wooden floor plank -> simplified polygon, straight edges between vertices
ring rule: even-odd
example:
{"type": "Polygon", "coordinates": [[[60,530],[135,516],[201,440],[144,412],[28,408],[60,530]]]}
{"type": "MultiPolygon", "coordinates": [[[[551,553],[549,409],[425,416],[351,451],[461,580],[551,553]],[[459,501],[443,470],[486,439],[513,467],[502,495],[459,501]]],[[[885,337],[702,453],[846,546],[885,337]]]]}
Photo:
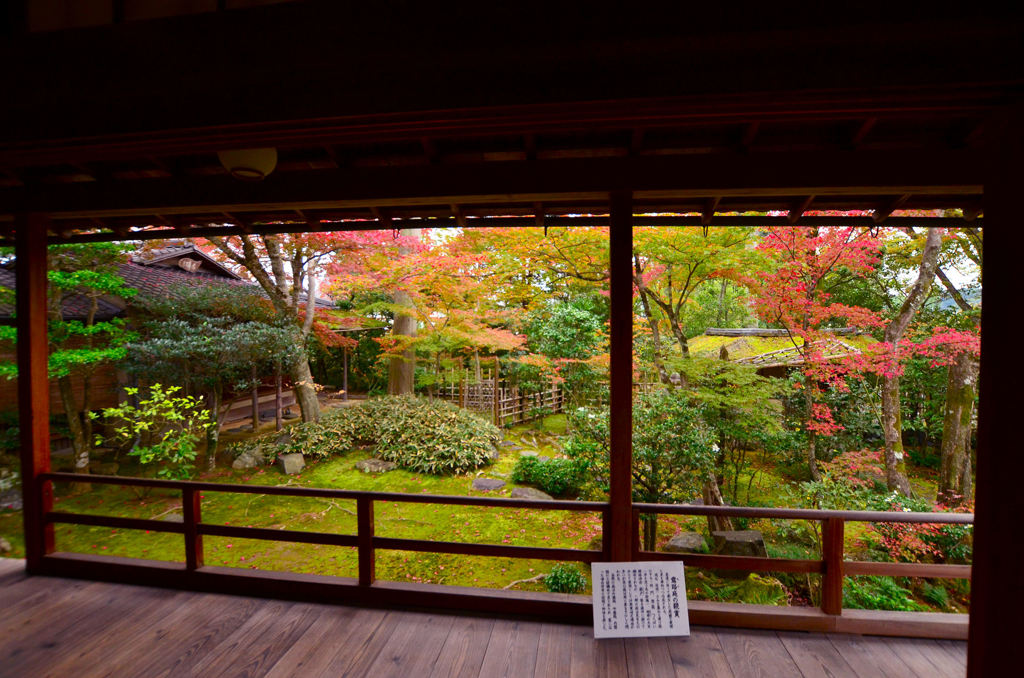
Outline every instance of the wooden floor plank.
{"type": "Polygon", "coordinates": [[[366,671],[366,675],[378,678],[404,678],[429,675],[444,643],[452,627],[452,618],[448,615],[434,615],[417,613],[403,616],[387,639],[374,661],[366,671]]]}
{"type": "Polygon", "coordinates": [[[837,650],[825,634],[793,632],[778,632],[777,634],[805,678],[835,678],[846,677],[857,678],[856,672],[837,650]]]}
{"type": "Polygon", "coordinates": [[[196,664],[193,673],[207,678],[216,678],[220,676],[262,676],[273,666],[290,647],[324,612],[323,607],[308,604],[271,601],[257,609],[255,614],[196,664]]]}
{"type": "MultiPolygon", "coordinates": [[[[887,645],[885,638],[877,637],[847,636],[832,634],[828,636],[832,644],[854,670],[859,678],[905,678],[918,675],[887,645]]],[[[918,678],[932,678],[929,674],[918,678]]]]}
{"type": "Polygon", "coordinates": [[[476,678],[481,675],[480,671],[495,621],[493,619],[469,617],[465,618],[458,617],[453,620],[453,625],[430,674],[430,678],[476,678]]]}
{"type": "Polygon", "coordinates": [[[727,660],[716,632],[709,629],[693,628],[688,638],[672,638],[667,642],[676,678],[736,678],[727,660]]]}
{"type": "Polygon", "coordinates": [[[536,660],[535,678],[565,678],[571,674],[571,660],[573,633],[573,627],[566,625],[545,623],[541,625],[536,660]]]}
{"type": "Polygon", "coordinates": [[[630,678],[642,678],[646,676],[674,676],[674,667],[667,640],[664,636],[656,638],[645,638],[627,639],[624,643],[628,670],[630,678]]]}
{"type": "Polygon", "coordinates": [[[895,637],[886,639],[887,643],[892,650],[897,655],[919,676],[931,675],[937,678],[964,678],[966,671],[965,661],[957,661],[951,656],[945,653],[932,641],[915,640],[895,637]]]}
{"type": "Polygon", "coordinates": [[[264,601],[220,595],[189,593],[191,603],[180,608],[146,628],[140,630],[128,645],[148,650],[111,655],[110,671],[103,676],[146,676],[150,678],[164,678],[190,674],[194,665],[244,623],[264,601]]]}
{"type": "Polygon", "coordinates": [[[591,627],[304,604],[33,576],[15,581],[3,590],[7,606],[0,620],[0,677],[87,676],[91,678],[176,678],[180,676],[360,676],[412,678],[546,678],[743,678],[757,676],[874,678],[878,676],[959,678],[965,674],[966,646],[964,642],[695,628],[691,637],[595,641],[591,627]]]}
{"type": "Polygon", "coordinates": [[[518,678],[525,675],[532,676],[535,671],[541,624],[536,622],[497,620],[493,628],[480,670],[480,676],[491,678],[518,678]]]}
{"type": "Polygon", "coordinates": [[[800,676],[799,669],[774,631],[721,629],[717,631],[721,645],[733,672],[737,678],[775,678],[781,676],[800,676]]]}
{"type": "Polygon", "coordinates": [[[334,606],[325,609],[324,613],[311,627],[274,665],[268,672],[266,678],[290,678],[294,676],[311,676],[328,675],[327,669],[335,654],[324,650],[361,642],[364,636],[372,633],[386,615],[386,611],[334,606]]]}
{"type": "Polygon", "coordinates": [[[18,637],[12,642],[6,641],[9,636],[0,631],[0,638],[5,638],[0,658],[0,665],[10,676],[35,676],[45,672],[45,668],[68,654],[76,653],[82,646],[108,640],[105,630],[119,620],[151,605],[160,605],[174,595],[172,591],[128,586],[119,588],[101,586],[81,589],[82,596],[78,603],[61,609],[61,614],[34,617],[19,625],[15,632],[18,637]]]}
{"type": "Polygon", "coordinates": [[[402,617],[402,612],[388,611],[374,626],[365,628],[349,637],[349,644],[335,646],[331,660],[322,676],[365,676],[367,668],[373,663],[402,617]]]}

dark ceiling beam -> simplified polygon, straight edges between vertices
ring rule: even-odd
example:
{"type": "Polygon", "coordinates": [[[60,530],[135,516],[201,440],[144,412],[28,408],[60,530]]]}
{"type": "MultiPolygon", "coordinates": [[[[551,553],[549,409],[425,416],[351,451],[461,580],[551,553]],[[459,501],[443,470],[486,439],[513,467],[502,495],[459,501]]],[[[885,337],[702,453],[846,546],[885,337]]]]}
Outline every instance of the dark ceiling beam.
{"type": "Polygon", "coordinates": [[[748,152],[755,141],[760,130],[761,122],[756,120],[746,125],[741,136],[740,149],[743,152],[748,152]]]}
{"type": "Polygon", "coordinates": [[[440,160],[440,154],[436,142],[432,139],[424,136],[420,141],[424,154],[430,164],[437,164],[440,160]]]}
{"type": "Polygon", "coordinates": [[[814,195],[808,195],[793,206],[789,211],[787,218],[790,224],[796,224],[807,210],[809,208],[815,197],[814,195]]]}
{"type": "MultiPolygon", "coordinates": [[[[452,216],[433,219],[393,219],[385,226],[380,222],[368,220],[333,221],[312,220],[304,222],[299,219],[286,223],[250,224],[248,232],[238,225],[212,224],[193,225],[188,230],[183,227],[132,231],[121,225],[112,225],[116,232],[66,233],[49,238],[52,244],[69,243],[102,242],[118,240],[143,241],[187,237],[231,236],[247,233],[262,234],[344,231],[397,230],[408,228],[452,228],[459,225],[452,216]]],[[[640,227],[684,227],[688,226],[757,227],[791,227],[788,217],[761,217],[716,215],[711,222],[705,223],[702,215],[692,216],[634,216],[634,225],[640,227]]],[[[984,226],[980,217],[972,223],[962,218],[932,217],[892,217],[885,223],[894,227],[916,227],[927,226],[953,228],[964,227],[969,223],[976,227],[984,226]]],[[[511,217],[474,217],[467,220],[468,228],[517,227],[538,227],[536,215],[511,217]]],[[[876,225],[871,217],[834,217],[805,216],[797,221],[796,226],[849,226],[870,227],[876,225]]],[[[609,216],[578,217],[548,215],[543,218],[547,228],[582,226],[609,226],[609,216]]],[[[0,243],[10,241],[13,236],[11,230],[0,227],[0,243]]]]}
{"type": "Polygon", "coordinates": [[[762,93],[723,98],[700,96],[630,99],[623,101],[571,102],[323,118],[312,120],[225,125],[188,129],[168,127],[158,131],[51,140],[45,143],[25,141],[13,134],[10,141],[0,143],[0,168],[79,162],[133,160],[140,158],[216,152],[223,149],[271,146],[290,147],[413,141],[508,135],[527,138],[546,133],[644,128],[647,132],[663,128],[729,124],[742,125],[748,133],[751,123],[844,121],[855,118],[983,118],[1004,100],[1006,92],[995,86],[925,87],[887,91],[849,91],[838,93],[781,93],[767,97],[762,93]]]}
{"type": "Polygon", "coordinates": [[[452,215],[455,220],[458,227],[462,228],[466,228],[466,215],[459,205],[453,203],[450,207],[452,215]]]}
{"type": "Polygon", "coordinates": [[[872,218],[876,224],[882,224],[890,217],[893,212],[901,208],[912,196],[910,193],[897,196],[874,210],[872,218]]]}
{"type": "Polygon", "coordinates": [[[863,145],[867,137],[877,124],[878,120],[878,116],[871,116],[862,121],[852,136],[848,145],[850,149],[856,149],[863,145]]]}
{"type": "Polygon", "coordinates": [[[701,217],[701,226],[709,226],[714,218],[715,211],[721,200],[721,196],[714,196],[706,200],[701,217]]]}
{"type": "Polygon", "coordinates": [[[985,162],[980,152],[970,148],[909,154],[884,151],[759,153],[750,155],[650,156],[539,161],[527,165],[516,163],[358,168],[272,174],[260,183],[244,183],[224,175],[136,181],[129,190],[122,182],[95,182],[54,186],[12,187],[0,189],[0,216],[23,212],[44,212],[61,219],[76,218],[288,211],[299,209],[345,209],[430,206],[591,202],[605,200],[609,192],[627,187],[638,201],[668,201],[691,198],[812,195],[821,197],[849,195],[981,195],[985,162]]]}

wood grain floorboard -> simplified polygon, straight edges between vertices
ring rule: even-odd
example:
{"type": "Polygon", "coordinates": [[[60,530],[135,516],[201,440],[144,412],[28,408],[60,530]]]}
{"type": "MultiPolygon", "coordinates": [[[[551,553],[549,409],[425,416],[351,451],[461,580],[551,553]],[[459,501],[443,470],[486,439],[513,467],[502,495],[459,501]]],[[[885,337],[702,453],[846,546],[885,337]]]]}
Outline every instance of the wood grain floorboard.
{"type": "Polygon", "coordinates": [[[316,620],[323,612],[323,607],[302,603],[287,603],[273,601],[262,606],[241,626],[195,665],[194,674],[209,678],[217,678],[221,676],[248,677],[263,676],[289,648],[316,620]]]}
{"type": "Polygon", "coordinates": [[[263,601],[219,595],[190,593],[191,602],[143,629],[126,645],[135,648],[136,652],[122,653],[112,656],[111,670],[101,675],[107,678],[122,676],[145,676],[149,678],[164,678],[190,675],[194,665],[249,618],[263,601]]]}
{"type": "Polygon", "coordinates": [[[94,631],[76,635],[80,641],[71,652],[65,652],[35,673],[36,678],[61,678],[78,674],[94,676],[117,670],[122,658],[128,659],[136,653],[133,638],[141,632],[171,614],[190,598],[189,594],[165,591],[165,596],[155,599],[153,603],[135,608],[132,612],[94,631]],[[91,642],[98,633],[104,639],[108,637],[121,639],[121,643],[91,642]]]}
{"type": "Polygon", "coordinates": [[[717,633],[725,655],[736,678],[776,678],[782,676],[800,676],[799,669],[774,631],[721,629],[717,633]]]}
{"type": "MultiPolygon", "coordinates": [[[[847,636],[829,635],[829,640],[854,670],[859,678],[908,678],[918,675],[903,661],[897,656],[887,644],[887,639],[878,637],[847,636]]],[[[930,676],[921,676],[918,678],[933,678],[930,676]]]]}
{"type": "Polygon", "coordinates": [[[573,632],[573,627],[566,625],[545,623],[541,625],[536,659],[535,678],[567,678],[571,672],[571,659],[573,632]]]}
{"type": "Polygon", "coordinates": [[[470,617],[456,617],[430,674],[430,678],[478,678],[480,671],[495,622],[493,619],[470,617]]]}
{"type": "Polygon", "coordinates": [[[404,678],[429,675],[444,643],[452,627],[452,617],[448,615],[417,614],[405,615],[399,621],[366,673],[375,678],[404,678]]]}
{"type": "Polygon", "coordinates": [[[894,653],[919,676],[934,676],[938,678],[964,678],[966,671],[966,663],[956,661],[936,646],[927,641],[913,640],[905,638],[888,638],[887,643],[894,653]],[[930,645],[934,648],[932,652],[927,651],[930,645]]]}
{"type": "Polygon", "coordinates": [[[324,612],[310,628],[269,670],[266,678],[291,678],[295,676],[310,677],[328,675],[327,669],[334,657],[333,651],[327,651],[327,648],[334,649],[355,642],[360,642],[364,633],[368,635],[377,627],[385,616],[385,611],[334,606],[325,608],[324,612]]]}
{"type": "Polygon", "coordinates": [[[424,678],[740,678],[763,676],[803,678],[840,677],[959,678],[965,674],[966,642],[723,629],[693,628],[690,638],[614,639],[595,641],[591,627],[297,603],[20,575],[0,590],[0,678],[166,678],[218,676],[424,678]]]}
{"type": "Polygon", "coordinates": [[[10,644],[4,641],[4,652],[0,657],[0,665],[9,676],[35,676],[45,671],[45,667],[57,661],[66,654],[73,654],[83,646],[109,641],[104,630],[121,618],[129,616],[154,604],[160,605],[173,595],[171,591],[138,587],[125,587],[121,590],[109,587],[94,588],[90,586],[81,590],[83,595],[77,604],[59,608],[59,614],[45,617],[34,617],[19,627],[19,639],[10,644]]]}
{"type": "Polygon", "coordinates": [[[711,629],[692,628],[689,638],[671,638],[668,642],[668,647],[673,664],[675,678],[735,678],[735,674],[726,658],[717,633],[711,629]]]}
{"type": "Polygon", "coordinates": [[[350,636],[349,645],[340,645],[336,648],[331,661],[323,675],[334,678],[367,676],[366,670],[375,660],[381,649],[386,643],[402,616],[400,612],[388,611],[373,626],[363,629],[361,633],[350,636]]]}
{"type": "Polygon", "coordinates": [[[837,650],[826,635],[818,633],[778,632],[777,634],[805,678],[857,678],[856,672],[837,650]]]}
{"type": "Polygon", "coordinates": [[[674,666],[665,637],[656,638],[645,638],[629,639],[624,642],[628,670],[630,678],[644,678],[648,676],[674,676],[674,666]]]}
{"type": "Polygon", "coordinates": [[[525,675],[530,676],[534,675],[541,626],[538,622],[496,620],[481,666],[480,675],[490,678],[518,678],[525,675]]]}

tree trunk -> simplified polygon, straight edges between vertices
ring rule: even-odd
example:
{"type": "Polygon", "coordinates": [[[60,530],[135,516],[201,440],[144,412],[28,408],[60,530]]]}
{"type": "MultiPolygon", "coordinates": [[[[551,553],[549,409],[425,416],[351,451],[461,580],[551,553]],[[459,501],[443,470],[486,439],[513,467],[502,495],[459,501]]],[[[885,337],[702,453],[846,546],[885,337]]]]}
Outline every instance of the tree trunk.
{"type": "Polygon", "coordinates": [[[208,469],[212,471],[216,466],[216,458],[218,451],[219,443],[220,421],[221,416],[220,411],[222,396],[219,383],[208,395],[209,407],[213,420],[207,430],[206,437],[207,446],[206,451],[208,469]]]}
{"type": "Polygon", "coordinates": [[[900,383],[898,377],[883,377],[882,386],[882,400],[883,430],[885,442],[885,460],[887,485],[890,491],[895,490],[908,497],[912,494],[906,472],[905,453],[902,438],[902,419],[900,405],[900,383]]]}
{"type": "Polygon", "coordinates": [[[973,413],[979,369],[979,364],[974,356],[964,352],[959,355],[954,363],[949,366],[940,458],[940,470],[938,488],[938,500],[947,505],[957,505],[970,498],[971,490],[971,478],[970,447],[973,413]]]}
{"type": "Polygon", "coordinates": [[[303,356],[293,363],[289,372],[293,385],[293,391],[301,412],[303,422],[317,421],[319,419],[320,411],[313,378],[310,369],[308,360],[303,356]]]}
{"type": "MultiPolygon", "coordinates": [[[[403,352],[402,356],[391,358],[389,368],[388,394],[395,395],[412,394],[414,390],[415,358],[415,350],[410,349],[403,352]]],[[[395,336],[416,337],[417,322],[414,316],[399,312],[395,316],[391,334],[395,336]]],[[[412,308],[413,304],[410,296],[405,291],[399,290],[394,293],[394,302],[396,306],[412,308]]],[[[405,229],[400,232],[404,236],[418,240],[422,229],[405,229]]],[[[399,256],[411,253],[408,247],[399,246],[399,256]]]]}
{"type": "MultiPolygon", "coordinates": [[[[725,504],[717,479],[714,472],[710,472],[704,484],[702,492],[703,501],[706,506],[724,506],[725,504]]],[[[710,534],[716,531],[730,531],[734,529],[730,519],[725,516],[716,516],[708,515],[707,518],[708,529],[710,534]]]]}
{"type": "Polygon", "coordinates": [[[941,229],[933,228],[928,230],[917,277],[898,313],[884,330],[884,341],[891,347],[893,363],[882,377],[882,422],[885,444],[884,454],[888,490],[897,491],[909,497],[911,492],[906,472],[905,456],[902,441],[902,429],[898,367],[898,344],[913,317],[924,302],[934,281],[941,244],[941,229]]]}
{"type": "Polygon", "coordinates": [[[728,314],[726,306],[727,287],[728,283],[727,279],[722,278],[720,282],[720,287],[718,299],[718,305],[716,319],[716,325],[719,327],[725,327],[728,321],[728,314]]]}
{"type": "Polygon", "coordinates": [[[643,550],[652,551],[656,550],[658,519],[658,514],[646,514],[642,520],[643,526],[643,550]]]}
{"type": "MultiPolygon", "coordinates": [[[[79,409],[75,401],[71,379],[67,376],[57,378],[58,389],[62,405],[65,412],[72,443],[75,473],[84,474],[90,473],[90,454],[91,448],[90,441],[86,440],[85,433],[79,409]]],[[[91,483],[74,483],[71,489],[75,492],[85,492],[91,489],[91,483]]]]}
{"type": "MultiPolygon", "coordinates": [[[[807,433],[807,439],[806,458],[809,468],[811,479],[816,482],[821,481],[821,475],[816,463],[816,433],[808,428],[807,433]]],[[[813,418],[813,407],[815,394],[817,393],[817,387],[809,384],[804,388],[805,398],[805,413],[804,420],[809,424],[813,418]]]]}

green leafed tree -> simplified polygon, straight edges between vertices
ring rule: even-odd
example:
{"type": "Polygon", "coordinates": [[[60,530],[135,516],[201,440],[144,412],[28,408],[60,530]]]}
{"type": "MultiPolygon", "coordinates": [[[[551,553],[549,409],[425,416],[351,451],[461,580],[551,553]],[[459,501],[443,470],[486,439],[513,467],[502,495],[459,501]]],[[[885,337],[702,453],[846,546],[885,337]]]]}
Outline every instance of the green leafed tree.
{"type": "MultiPolygon", "coordinates": [[[[93,442],[92,420],[88,415],[92,408],[92,379],[100,367],[121,361],[125,355],[125,346],[132,336],[120,319],[98,320],[101,300],[116,301],[133,297],[137,293],[117,274],[117,268],[124,258],[124,250],[118,242],[51,246],[48,251],[48,296],[49,376],[56,382],[61,403],[65,413],[74,454],[74,471],[88,474],[93,442]],[[74,387],[73,378],[80,378],[82,387],[79,395],[74,387]]],[[[7,362],[0,365],[0,372],[11,378],[18,376],[15,363],[7,362]]],[[[12,344],[15,340],[14,328],[5,328],[0,338],[12,344]]]]}

